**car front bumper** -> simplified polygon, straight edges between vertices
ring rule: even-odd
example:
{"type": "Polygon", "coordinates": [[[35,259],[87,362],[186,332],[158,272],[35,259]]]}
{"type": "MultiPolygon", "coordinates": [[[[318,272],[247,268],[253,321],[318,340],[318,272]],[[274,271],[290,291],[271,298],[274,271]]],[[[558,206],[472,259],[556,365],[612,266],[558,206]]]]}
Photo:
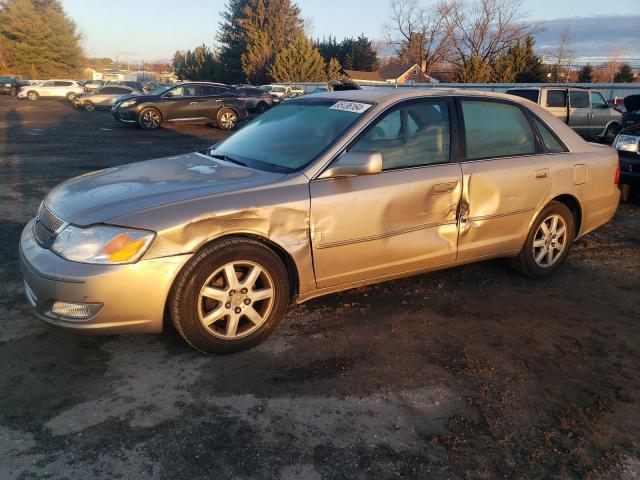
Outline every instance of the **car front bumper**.
{"type": "Polygon", "coordinates": [[[126,110],[120,109],[116,109],[112,108],[111,113],[114,119],[120,122],[125,123],[135,123],[137,120],[137,111],[126,110]]]}
{"type": "Polygon", "coordinates": [[[25,226],[21,236],[20,245],[21,269],[28,301],[34,309],[36,316],[49,324],[77,331],[96,334],[158,333],[162,331],[166,300],[175,277],[191,255],[182,255],[141,261],[128,265],[94,265],[68,261],[37,244],[32,233],[34,219],[25,226]],[[76,304],[103,304],[98,312],[87,320],[76,320],[51,313],[52,306],[55,301],[76,304]]]}

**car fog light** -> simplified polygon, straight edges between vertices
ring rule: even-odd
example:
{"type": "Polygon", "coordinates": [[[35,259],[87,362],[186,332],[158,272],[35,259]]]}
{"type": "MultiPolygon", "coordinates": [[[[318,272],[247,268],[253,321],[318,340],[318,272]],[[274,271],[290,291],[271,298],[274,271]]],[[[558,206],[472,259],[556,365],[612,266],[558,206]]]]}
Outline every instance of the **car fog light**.
{"type": "Polygon", "coordinates": [[[103,304],[101,303],[72,303],[60,301],[56,301],[51,305],[50,313],[54,316],[72,320],[85,320],[94,316],[102,308],[103,304]]]}

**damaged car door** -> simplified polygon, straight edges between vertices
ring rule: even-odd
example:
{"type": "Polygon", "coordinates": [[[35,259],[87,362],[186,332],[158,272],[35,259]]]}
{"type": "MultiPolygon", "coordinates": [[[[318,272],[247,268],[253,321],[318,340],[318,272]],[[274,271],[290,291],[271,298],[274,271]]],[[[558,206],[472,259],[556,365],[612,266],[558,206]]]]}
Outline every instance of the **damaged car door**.
{"type": "Polygon", "coordinates": [[[316,280],[319,288],[328,287],[419,270],[455,261],[458,237],[456,214],[461,194],[462,177],[460,166],[454,159],[456,152],[450,139],[454,136],[453,105],[449,100],[418,99],[403,102],[391,107],[374,120],[319,177],[310,183],[311,205],[311,232],[316,280]],[[364,165],[358,165],[358,158],[364,158],[364,165]],[[381,165],[375,166],[376,158],[381,159],[381,165]]]}

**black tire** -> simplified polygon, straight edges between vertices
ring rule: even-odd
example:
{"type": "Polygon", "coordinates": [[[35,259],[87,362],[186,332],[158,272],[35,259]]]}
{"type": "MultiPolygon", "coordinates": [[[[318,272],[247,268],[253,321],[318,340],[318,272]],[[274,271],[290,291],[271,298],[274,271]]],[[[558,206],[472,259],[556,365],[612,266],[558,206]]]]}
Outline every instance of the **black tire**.
{"type": "Polygon", "coordinates": [[[238,122],[238,117],[237,113],[233,110],[229,108],[221,108],[218,113],[216,118],[217,118],[216,124],[220,129],[229,131],[234,129],[238,122]]]}
{"type": "Polygon", "coordinates": [[[137,122],[140,128],[147,130],[154,130],[160,127],[162,120],[162,116],[159,110],[153,107],[148,107],[141,110],[138,115],[137,122]]]}
{"type": "Polygon", "coordinates": [[[35,101],[39,99],[39,94],[35,91],[28,91],[27,94],[27,98],[31,101],[35,101]]]}
{"type": "MultiPolygon", "coordinates": [[[[264,244],[255,240],[238,237],[232,237],[209,245],[196,254],[183,269],[176,280],[169,298],[169,311],[174,326],[187,343],[200,351],[211,354],[228,354],[248,349],[264,341],[278,325],[288,308],[290,296],[290,289],[287,270],[280,258],[264,244]],[[236,302],[234,297],[229,297],[224,301],[212,300],[211,310],[202,314],[206,304],[200,296],[201,291],[206,285],[213,286],[210,276],[232,262],[240,265],[244,262],[250,262],[267,272],[273,294],[268,300],[257,300],[250,307],[260,309],[269,301],[263,322],[257,327],[238,311],[242,301],[247,302],[246,298],[236,302]],[[237,324],[238,338],[221,338],[228,330],[231,317],[227,316],[207,327],[200,319],[213,311],[223,307],[228,309],[228,313],[235,309],[241,319],[237,324]],[[220,329],[220,332],[210,331],[211,327],[220,329]],[[242,327],[249,333],[243,334],[242,327]]],[[[240,271],[239,281],[247,281],[240,271]]],[[[250,297],[252,292],[242,291],[250,297]]],[[[230,289],[232,285],[227,285],[223,288],[230,289]]]]}
{"type": "Polygon", "coordinates": [[[603,135],[602,140],[606,145],[612,145],[615,138],[618,134],[620,131],[620,127],[619,125],[614,123],[608,126],[603,135]]]}
{"type": "Polygon", "coordinates": [[[86,101],[83,106],[84,110],[88,112],[91,112],[95,110],[95,105],[90,101],[86,101]]]}
{"type": "MultiPolygon", "coordinates": [[[[511,266],[518,272],[526,276],[534,278],[543,278],[553,273],[565,260],[570,252],[575,235],[575,222],[573,214],[564,203],[553,201],[546,205],[536,218],[528,235],[521,251],[518,256],[510,259],[511,266]],[[564,247],[552,264],[545,266],[540,265],[536,260],[536,254],[534,248],[534,241],[539,242],[548,243],[546,247],[535,247],[540,255],[543,255],[543,250],[555,247],[554,237],[547,240],[536,237],[542,227],[542,223],[551,217],[556,215],[562,218],[566,227],[565,232],[566,236],[563,241],[564,247]]],[[[543,257],[543,262],[550,257],[543,257]]],[[[560,239],[558,237],[557,241],[559,245],[560,239]]]]}
{"type": "Polygon", "coordinates": [[[265,112],[268,108],[269,107],[267,103],[262,101],[258,103],[256,107],[256,112],[260,114],[265,112]]]}

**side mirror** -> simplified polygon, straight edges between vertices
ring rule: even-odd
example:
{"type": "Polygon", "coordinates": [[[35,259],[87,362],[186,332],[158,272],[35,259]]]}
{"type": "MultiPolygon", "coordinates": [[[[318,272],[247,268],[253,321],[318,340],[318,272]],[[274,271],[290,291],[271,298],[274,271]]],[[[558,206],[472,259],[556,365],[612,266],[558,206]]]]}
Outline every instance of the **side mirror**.
{"type": "Polygon", "coordinates": [[[329,167],[322,174],[319,178],[337,178],[376,174],[382,172],[382,154],[378,152],[365,152],[347,152],[342,155],[333,161],[329,167]]]}

